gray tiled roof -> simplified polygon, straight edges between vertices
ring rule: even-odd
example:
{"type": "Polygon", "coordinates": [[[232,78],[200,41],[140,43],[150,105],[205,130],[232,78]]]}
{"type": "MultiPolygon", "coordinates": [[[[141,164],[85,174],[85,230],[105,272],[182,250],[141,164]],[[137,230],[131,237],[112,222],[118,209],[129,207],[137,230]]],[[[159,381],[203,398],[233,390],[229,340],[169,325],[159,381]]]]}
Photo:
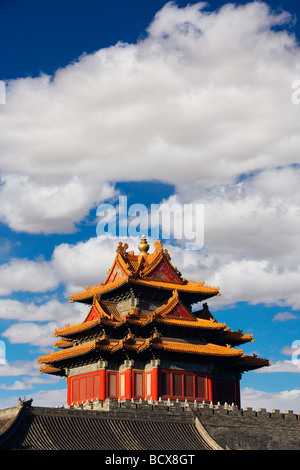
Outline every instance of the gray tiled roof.
{"type": "Polygon", "coordinates": [[[163,413],[163,416],[149,413],[140,416],[135,413],[128,413],[122,414],[99,411],[76,410],[36,407],[22,407],[19,412],[17,417],[11,425],[0,437],[0,450],[20,449],[37,450],[177,450],[210,450],[214,447],[208,436],[202,433],[193,414],[182,412],[180,418],[163,413]]]}

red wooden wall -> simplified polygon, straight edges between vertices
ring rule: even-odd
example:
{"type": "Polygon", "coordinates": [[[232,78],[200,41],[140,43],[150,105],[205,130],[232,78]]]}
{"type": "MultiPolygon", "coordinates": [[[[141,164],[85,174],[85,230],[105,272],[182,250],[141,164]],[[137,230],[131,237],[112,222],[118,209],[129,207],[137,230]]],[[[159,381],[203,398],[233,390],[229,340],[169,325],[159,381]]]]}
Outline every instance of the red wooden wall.
{"type": "Polygon", "coordinates": [[[102,369],[98,371],[72,376],[68,378],[68,404],[75,404],[94,399],[105,400],[105,398],[148,399],[152,397],[155,402],[160,398],[165,399],[193,400],[217,403],[233,403],[240,406],[240,398],[239,381],[217,380],[209,373],[200,373],[196,372],[162,369],[154,368],[143,371],[130,368],[119,371],[114,371],[102,369]]]}
{"type": "Polygon", "coordinates": [[[166,370],[161,370],[161,374],[160,389],[162,398],[179,399],[185,399],[203,401],[212,401],[211,377],[210,374],[202,374],[194,372],[166,370]]]}

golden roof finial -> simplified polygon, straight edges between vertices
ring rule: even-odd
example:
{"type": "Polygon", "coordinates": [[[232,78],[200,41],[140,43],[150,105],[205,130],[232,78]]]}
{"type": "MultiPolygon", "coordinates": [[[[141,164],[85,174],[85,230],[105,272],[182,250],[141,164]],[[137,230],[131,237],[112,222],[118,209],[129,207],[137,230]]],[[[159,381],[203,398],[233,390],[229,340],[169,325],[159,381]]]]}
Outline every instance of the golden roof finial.
{"type": "Polygon", "coordinates": [[[145,236],[145,234],[143,234],[141,240],[140,245],[139,243],[138,247],[140,251],[139,255],[140,254],[145,255],[148,255],[149,245],[145,236]]]}

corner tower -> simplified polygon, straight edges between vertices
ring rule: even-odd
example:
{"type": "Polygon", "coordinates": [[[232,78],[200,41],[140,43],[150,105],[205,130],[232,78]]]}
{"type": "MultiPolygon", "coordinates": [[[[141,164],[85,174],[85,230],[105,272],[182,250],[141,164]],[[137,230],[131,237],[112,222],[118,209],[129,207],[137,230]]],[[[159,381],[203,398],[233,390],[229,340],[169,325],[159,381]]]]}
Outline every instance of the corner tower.
{"type": "Polygon", "coordinates": [[[114,261],[105,281],[93,287],[88,286],[84,291],[71,295],[70,302],[83,302],[91,307],[82,323],[71,325],[55,330],[54,335],[58,338],[55,344],[56,351],[39,357],[40,372],[66,377],[68,385],[67,401],[69,405],[81,403],[87,400],[124,399],[150,399],[193,400],[217,403],[233,403],[240,407],[240,380],[242,372],[268,366],[268,360],[244,354],[238,346],[253,340],[253,336],[229,329],[225,323],[219,323],[210,312],[206,302],[211,297],[220,295],[219,288],[206,286],[204,282],[194,282],[186,280],[172,263],[169,254],[160,241],[154,243],[154,252],[150,254],[148,242],[143,235],[138,254],[127,250],[129,245],[119,243],[114,261]],[[192,312],[192,305],[203,301],[201,310],[192,312]]]}

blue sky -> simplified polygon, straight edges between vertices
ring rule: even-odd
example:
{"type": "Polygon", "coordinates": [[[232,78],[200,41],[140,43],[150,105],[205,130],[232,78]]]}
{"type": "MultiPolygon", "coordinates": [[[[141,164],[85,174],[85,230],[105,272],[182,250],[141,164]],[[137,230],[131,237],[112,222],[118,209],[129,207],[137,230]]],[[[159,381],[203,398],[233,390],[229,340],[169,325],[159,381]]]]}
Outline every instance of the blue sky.
{"type": "MultiPolygon", "coordinates": [[[[38,374],[37,357],[53,348],[53,330],[59,326],[84,320],[86,309],[68,302],[69,296],[86,285],[102,282],[113,260],[117,240],[98,239],[96,209],[103,201],[116,205],[119,195],[127,196],[129,204],[140,203],[148,207],[161,202],[204,205],[204,246],[198,250],[186,250],[180,240],[164,240],[175,264],[186,278],[221,287],[222,296],[210,301],[209,305],[216,319],[232,328],[253,334],[255,341],[244,346],[245,354],[255,353],[270,360],[271,368],[244,374],[242,380],[242,406],[247,407],[300,411],[299,365],[294,341],[300,341],[299,249],[298,236],[300,227],[299,140],[300,107],[292,99],[293,83],[300,78],[300,10],[295,2],[238,2],[231,5],[216,0],[204,5],[193,1],[172,3],[152,0],[117,2],[79,1],[1,1],[0,8],[1,62],[0,79],[6,83],[6,103],[0,105],[0,172],[0,339],[5,347],[6,364],[0,364],[0,408],[15,406],[19,397],[33,397],[35,405],[58,405],[66,402],[65,381],[38,374]]],[[[137,240],[128,240],[131,250],[137,250],[137,240]]]]}

